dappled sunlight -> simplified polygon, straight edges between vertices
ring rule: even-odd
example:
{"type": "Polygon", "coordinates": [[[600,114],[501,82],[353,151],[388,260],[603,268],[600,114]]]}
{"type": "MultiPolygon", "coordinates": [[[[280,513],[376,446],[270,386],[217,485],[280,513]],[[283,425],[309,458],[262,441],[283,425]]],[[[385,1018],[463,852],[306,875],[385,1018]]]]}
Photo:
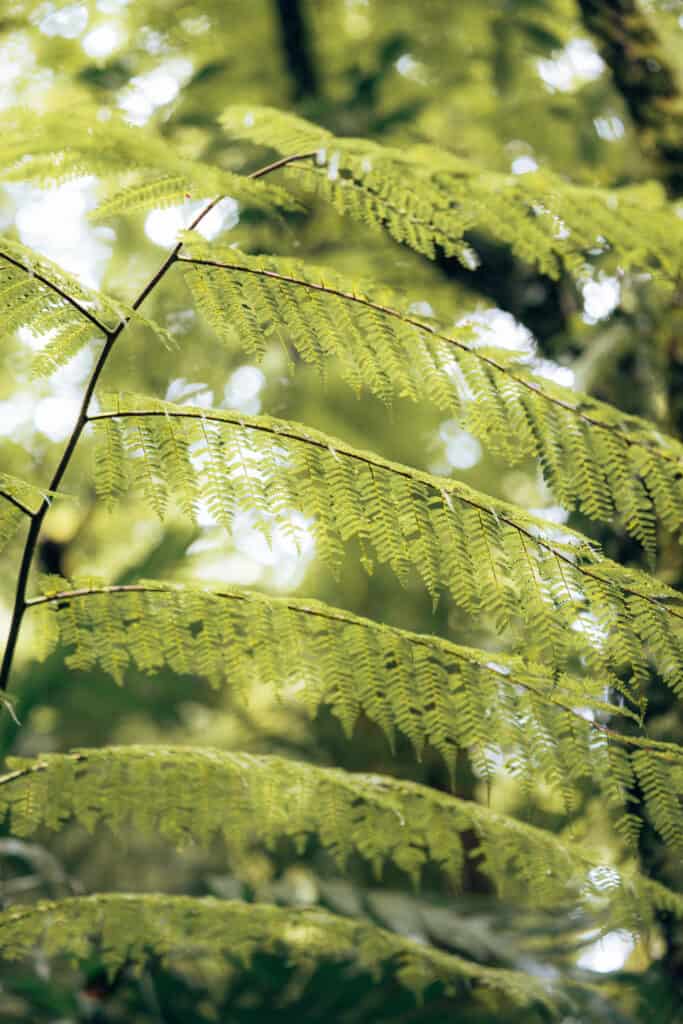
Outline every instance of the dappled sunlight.
{"type": "Polygon", "coordinates": [[[553,91],[568,92],[573,91],[585,83],[596,79],[605,71],[605,65],[591,41],[587,39],[574,39],[568,43],[564,50],[555,54],[552,59],[539,59],[536,65],[540,76],[547,88],[553,91]]]}
{"type": "Polygon", "coordinates": [[[594,943],[585,948],[577,960],[577,967],[603,974],[612,973],[623,969],[635,946],[633,936],[624,931],[614,931],[602,936],[594,943]]]}

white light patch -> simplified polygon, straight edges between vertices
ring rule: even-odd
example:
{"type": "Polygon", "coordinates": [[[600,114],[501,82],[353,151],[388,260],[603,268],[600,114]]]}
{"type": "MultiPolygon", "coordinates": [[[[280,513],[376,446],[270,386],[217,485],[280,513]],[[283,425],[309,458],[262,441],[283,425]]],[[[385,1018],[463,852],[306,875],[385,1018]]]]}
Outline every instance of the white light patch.
{"type": "Polygon", "coordinates": [[[533,339],[531,333],[509,313],[496,307],[494,307],[471,315],[457,322],[457,326],[471,325],[474,329],[476,341],[473,347],[488,346],[516,350],[523,354],[531,354],[534,348],[533,339]]]}
{"type": "Polygon", "coordinates": [[[584,950],[576,962],[578,967],[600,973],[610,973],[622,969],[633,950],[635,945],[633,938],[628,932],[620,930],[608,933],[584,950]]]}
{"type": "Polygon", "coordinates": [[[536,64],[539,75],[550,90],[568,92],[576,89],[586,82],[594,80],[602,74],[606,65],[589,39],[575,39],[570,41],[562,51],[558,51],[552,59],[539,59],[536,64]]]}
{"type": "Polygon", "coordinates": [[[522,155],[513,159],[511,166],[512,174],[521,175],[533,172],[537,170],[539,165],[534,158],[528,155],[522,155]]]}
{"type": "Polygon", "coordinates": [[[198,382],[190,382],[185,378],[175,378],[170,382],[165,395],[165,400],[180,404],[187,404],[210,409],[213,403],[213,391],[206,384],[198,382]]]}
{"type": "Polygon", "coordinates": [[[595,323],[609,316],[618,307],[620,299],[620,284],[616,277],[601,276],[599,280],[588,281],[582,288],[584,307],[583,320],[588,323],[595,323]]]}
{"type": "Polygon", "coordinates": [[[72,431],[78,412],[80,404],[78,398],[49,396],[38,401],[35,406],[34,417],[34,427],[54,442],[64,441],[72,431]]]}
{"type": "Polygon", "coordinates": [[[53,37],[59,37],[73,39],[78,37],[84,30],[88,21],[88,11],[86,6],[81,4],[70,4],[56,9],[53,3],[48,3],[38,10],[38,27],[43,34],[53,37]]]}
{"type": "Polygon", "coordinates": [[[530,514],[546,520],[547,521],[558,525],[562,525],[566,523],[569,517],[569,511],[565,508],[559,505],[554,505],[542,508],[532,508],[528,510],[530,514]]]}
{"type": "Polygon", "coordinates": [[[116,236],[110,227],[92,227],[87,220],[87,211],[96,205],[95,181],[94,177],[82,177],[48,190],[42,190],[26,184],[9,184],[6,188],[17,204],[16,225],[22,242],[75,275],[87,287],[98,288],[107,262],[111,254],[110,241],[116,236]]]}
{"type": "Polygon", "coordinates": [[[36,76],[35,63],[35,56],[25,35],[13,34],[0,46],[0,109],[11,107],[18,102],[19,91],[25,87],[27,79],[34,81],[36,76]]]}
{"type": "Polygon", "coordinates": [[[27,392],[18,392],[5,401],[0,401],[0,435],[15,438],[21,428],[30,422],[35,404],[35,398],[27,392]]]}
{"type": "Polygon", "coordinates": [[[296,510],[292,510],[287,513],[278,515],[278,519],[273,526],[269,543],[262,531],[252,525],[253,517],[247,514],[243,528],[236,519],[234,533],[235,545],[238,551],[269,570],[272,585],[279,589],[290,589],[300,583],[313,556],[315,547],[315,539],[311,530],[312,520],[296,510]]]}
{"type": "Polygon", "coordinates": [[[439,435],[445,446],[445,457],[452,468],[464,470],[472,468],[479,462],[482,452],[482,447],[478,440],[466,431],[462,430],[454,420],[448,420],[442,424],[439,430],[439,435]]]}
{"type": "Polygon", "coordinates": [[[231,375],[226,385],[223,406],[228,408],[237,410],[248,415],[257,415],[261,409],[260,393],[266,382],[265,374],[257,367],[252,365],[243,365],[235,370],[231,375]]]}
{"type": "Polygon", "coordinates": [[[107,14],[117,13],[128,5],[129,0],[97,0],[96,7],[100,12],[107,14]]]}
{"type": "Polygon", "coordinates": [[[119,106],[124,112],[129,122],[135,125],[143,125],[157,108],[171,102],[177,95],[181,87],[191,75],[193,67],[190,60],[178,58],[166,62],[155,69],[142,75],[134,76],[122,91],[119,97],[119,106]]]}
{"type": "Polygon", "coordinates": [[[573,388],[575,384],[575,372],[569,367],[562,366],[550,360],[539,358],[535,358],[532,362],[534,373],[538,376],[551,380],[564,387],[573,388]]]}
{"type": "Polygon", "coordinates": [[[624,136],[625,130],[623,121],[617,115],[595,118],[593,122],[596,132],[601,139],[608,141],[616,141],[624,136]]]}
{"type": "MultiPolygon", "coordinates": [[[[152,210],[146,217],[144,229],[151,241],[163,248],[170,248],[177,242],[179,232],[186,230],[198,212],[208,204],[208,199],[188,201],[182,204],[165,209],[152,210]]],[[[204,217],[196,230],[208,240],[212,240],[221,232],[233,228],[239,221],[239,208],[236,200],[227,197],[204,217]]]]}
{"type": "MultiPolygon", "coordinates": [[[[199,556],[200,564],[193,569],[193,577],[209,580],[220,579],[225,582],[250,585],[261,582],[280,590],[290,590],[300,584],[315,552],[315,539],[311,528],[313,520],[294,510],[283,510],[276,519],[269,519],[269,540],[256,524],[258,516],[248,511],[239,512],[234,518],[231,532],[236,551],[229,554],[220,551],[221,536],[200,538],[188,548],[188,554],[199,556]]],[[[208,509],[199,508],[199,523],[207,528],[216,524],[208,509]]]]}
{"type": "Polygon", "coordinates": [[[96,27],[87,34],[82,41],[82,47],[86,54],[95,59],[106,58],[114,52],[122,41],[122,34],[116,26],[107,24],[96,27]]]}
{"type": "Polygon", "coordinates": [[[408,312],[417,315],[427,317],[434,317],[434,310],[430,303],[424,300],[412,302],[408,308],[408,312]]]}
{"type": "Polygon", "coordinates": [[[396,60],[394,65],[401,76],[419,83],[424,85],[426,81],[425,66],[414,58],[412,54],[407,53],[402,55],[396,60]]]}

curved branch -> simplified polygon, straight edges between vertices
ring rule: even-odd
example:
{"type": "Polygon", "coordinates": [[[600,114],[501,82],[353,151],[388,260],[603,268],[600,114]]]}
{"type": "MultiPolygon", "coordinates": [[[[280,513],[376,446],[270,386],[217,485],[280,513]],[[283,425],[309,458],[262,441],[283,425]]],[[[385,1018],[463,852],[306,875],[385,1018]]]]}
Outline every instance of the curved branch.
{"type": "Polygon", "coordinates": [[[37,513],[24,504],[14,496],[4,490],[0,490],[0,497],[13,505],[21,512],[29,517],[34,517],[37,513]]]}

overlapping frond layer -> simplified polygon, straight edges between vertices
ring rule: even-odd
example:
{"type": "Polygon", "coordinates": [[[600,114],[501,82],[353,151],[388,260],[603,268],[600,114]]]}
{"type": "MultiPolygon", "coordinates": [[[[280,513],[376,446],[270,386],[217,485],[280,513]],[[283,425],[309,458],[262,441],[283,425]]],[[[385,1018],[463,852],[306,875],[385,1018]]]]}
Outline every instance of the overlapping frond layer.
{"type": "Polygon", "coordinates": [[[339,568],[347,541],[357,541],[365,568],[371,572],[374,558],[391,567],[402,582],[415,569],[436,602],[443,589],[468,613],[488,615],[499,632],[509,629],[522,633],[530,658],[540,656],[552,665],[563,665],[578,651],[593,671],[629,668],[635,685],[647,674],[644,644],[675,691],[683,690],[683,656],[680,595],[656,579],[608,561],[582,534],[527,514],[516,507],[477,492],[458,481],[437,477],[356,449],[332,437],[288,421],[177,405],[134,396],[115,396],[108,400],[110,410],[89,417],[99,433],[96,461],[96,484],[102,497],[111,501],[131,484],[138,486],[156,511],[162,515],[173,497],[190,517],[202,505],[229,530],[236,510],[251,510],[266,533],[275,522],[297,534],[291,522],[292,509],[311,517],[309,528],[316,539],[320,556],[335,572],[339,568]]]}
{"type": "Polygon", "coordinates": [[[654,556],[657,515],[671,532],[680,532],[683,521],[683,445],[659,432],[652,424],[534,374],[522,354],[482,347],[472,338],[471,327],[446,328],[434,320],[416,317],[401,299],[384,289],[375,297],[333,272],[288,259],[246,255],[234,249],[209,245],[193,232],[184,236],[189,254],[187,278],[196,305],[219,336],[232,346],[241,345],[256,359],[263,357],[273,337],[293,347],[300,358],[314,365],[323,378],[331,358],[336,360],[343,378],[358,392],[363,386],[389,403],[395,394],[432,403],[456,418],[495,453],[513,463],[529,456],[539,458],[547,481],[562,504],[608,523],[618,512],[632,535],[654,556]]]}
{"type": "Polygon", "coordinates": [[[470,995],[481,993],[489,1006],[493,998],[519,1006],[540,1006],[557,1015],[566,1000],[556,986],[520,972],[484,967],[359,921],[316,909],[299,910],[264,904],[157,894],[133,894],[115,893],[40,902],[30,906],[16,906],[0,914],[0,953],[5,959],[18,960],[40,946],[48,956],[64,954],[83,959],[98,953],[103,964],[112,973],[127,963],[141,964],[154,955],[189,969],[194,962],[220,971],[232,963],[245,968],[259,951],[284,956],[294,965],[305,965],[315,961],[348,962],[377,976],[382,967],[391,971],[399,983],[419,996],[429,985],[440,983],[449,995],[464,990],[470,995]]]}
{"type": "Polygon", "coordinates": [[[43,491],[12,475],[0,471],[0,551],[4,548],[12,537],[22,521],[31,516],[39,507],[48,492],[43,491]]]}
{"type": "Polygon", "coordinates": [[[9,181],[20,180],[50,185],[84,175],[94,174],[106,181],[113,179],[119,182],[114,192],[93,215],[97,218],[183,201],[187,192],[198,198],[228,195],[251,207],[271,210],[297,208],[297,203],[285,189],[272,183],[255,180],[179,154],[176,148],[148,125],[143,129],[133,127],[115,114],[105,120],[98,118],[96,109],[76,112],[72,109],[37,116],[35,111],[12,111],[3,120],[0,144],[0,180],[9,181]],[[129,179],[128,184],[120,189],[120,179],[123,174],[129,179]]]}
{"type": "Polygon", "coordinates": [[[229,135],[286,153],[316,150],[316,157],[286,172],[333,203],[340,213],[385,230],[396,240],[433,259],[439,249],[471,266],[474,255],[463,240],[466,231],[480,229],[509,244],[517,256],[555,278],[563,265],[573,272],[582,271],[587,254],[615,249],[623,267],[650,265],[672,280],[680,271],[683,228],[667,213],[663,199],[633,190],[606,190],[568,185],[563,179],[544,170],[523,176],[490,173],[435,147],[398,151],[367,140],[334,137],[329,131],[295,116],[270,107],[230,106],[220,120],[229,135]]]}
{"type": "MultiPolygon", "coordinates": [[[[476,858],[479,869],[489,876],[501,896],[535,907],[581,903],[590,914],[609,909],[611,927],[643,928],[651,913],[652,896],[633,872],[625,877],[596,860],[586,848],[472,802],[460,800],[414,783],[383,776],[356,774],[270,756],[188,747],[132,746],[43,755],[33,759],[10,758],[8,773],[0,777],[0,815],[8,814],[13,835],[30,836],[42,825],[55,829],[74,819],[90,830],[101,821],[123,840],[132,828],[138,834],[160,835],[183,847],[191,843],[205,844],[219,834],[238,861],[256,843],[270,846],[287,837],[301,850],[315,836],[343,870],[352,854],[361,855],[379,873],[389,860],[419,883],[422,865],[435,863],[458,885],[466,856],[476,858]],[[466,855],[461,836],[474,831],[480,846],[466,855]],[[611,870],[612,885],[604,884],[611,870]]],[[[678,914],[683,917],[683,898],[671,893],[678,914]]]]}
{"type": "Polygon", "coordinates": [[[349,737],[361,713],[376,723],[392,745],[398,733],[410,740],[419,758],[427,742],[440,753],[453,772],[458,748],[466,751],[482,777],[492,778],[501,763],[530,792],[539,779],[555,791],[567,813],[578,807],[580,791],[589,785],[599,791],[625,841],[634,842],[639,824],[628,808],[638,779],[651,772],[653,784],[641,787],[668,839],[677,844],[683,814],[673,780],[683,758],[677,747],[658,746],[637,736],[625,737],[600,724],[600,719],[629,715],[628,707],[604,703],[605,679],[550,675],[546,667],[457,645],[441,638],[390,627],[312,600],[275,598],[235,588],[213,591],[154,582],[109,587],[90,580],[71,590],[65,580],[46,580],[46,596],[29,601],[32,616],[43,616],[42,623],[34,623],[34,655],[47,656],[60,641],[68,650],[67,664],[85,670],[100,667],[121,683],[129,667],[152,673],[166,664],[179,673],[206,679],[211,685],[231,687],[244,700],[256,684],[270,685],[281,698],[301,702],[312,716],[324,705],[333,713],[349,737]],[[631,746],[639,753],[635,766],[631,746]]]}

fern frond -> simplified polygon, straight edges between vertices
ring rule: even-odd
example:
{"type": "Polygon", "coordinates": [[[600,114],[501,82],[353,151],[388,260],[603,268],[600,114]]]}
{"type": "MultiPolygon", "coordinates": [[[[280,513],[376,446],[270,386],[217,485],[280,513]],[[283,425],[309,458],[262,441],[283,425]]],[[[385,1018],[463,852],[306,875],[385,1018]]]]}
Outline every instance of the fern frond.
{"type": "Polygon", "coordinates": [[[161,175],[123,188],[104,199],[89,215],[89,219],[96,222],[115,216],[144,210],[161,209],[181,204],[187,199],[191,187],[188,179],[178,175],[161,175]]]}
{"type": "Polygon", "coordinates": [[[547,171],[521,176],[490,173],[435,147],[397,151],[366,140],[334,137],[330,132],[300,118],[270,107],[232,106],[222,114],[221,123],[229,135],[286,153],[314,148],[316,157],[286,172],[330,202],[342,214],[387,231],[392,238],[433,259],[439,249],[471,266],[472,252],[463,240],[466,232],[478,228],[509,244],[518,257],[537,266],[544,273],[556,278],[562,265],[574,274],[584,266],[587,254],[615,249],[623,266],[646,265],[658,268],[664,277],[674,280],[680,271],[683,228],[673,222],[663,203],[661,209],[645,208],[627,188],[620,192],[573,186],[547,171]]]}
{"type": "Polygon", "coordinates": [[[501,1009],[504,1004],[541,1007],[554,1017],[566,1009],[566,995],[560,988],[521,972],[485,967],[362,922],[315,908],[300,910],[265,904],[155,894],[111,893],[13,907],[0,914],[0,952],[5,959],[18,960],[40,946],[48,956],[68,954],[81,960],[99,953],[102,963],[112,974],[126,963],[142,964],[153,954],[187,969],[191,963],[209,962],[215,971],[235,963],[244,969],[258,951],[279,954],[295,965],[319,961],[348,962],[377,976],[379,965],[392,969],[396,981],[419,997],[426,988],[438,982],[450,996],[463,991],[482,999],[490,1007],[493,998],[501,1009]]]}
{"type": "MultiPolygon", "coordinates": [[[[183,188],[175,193],[182,202],[182,193],[190,192],[201,198],[227,194],[253,209],[298,209],[298,202],[281,186],[251,179],[203,162],[182,157],[173,145],[151,127],[134,128],[116,113],[103,121],[93,109],[80,111],[58,111],[37,116],[35,111],[13,111],[5,117],[0,145],[0,180],[19,180],[51,185],[83,175],[94,174],[106,181],[134,174],[143,179],[123,190],[119,187],[93,216],[100,218],[154,205],[160,181],[183,181],[183,188]]],[[[161,186],[161,194],[168,196],[167,186],[161,186]]]]}
{"type": "Polygon", "coordinates": [[[405,303],[383,290],[380,303],[335,273],[294,260],[249,256],[236,250],[209,245],[194,233],[186,233],[188,281],[196,305],[219,335],[233,347],[238,340],[254,358],[262,358],[273,335],[293,348],[323,376],[328,359],[336,358],[343,378],[358,391],[362,385],[387,402],[394,394],[427,401],[455,417],[494,452],[512,463],[530,456],[539,457],[547,482],[565,506],[580,508],[587,516],[609,522],[618,511],[630,533],[655,557],[655,514],[661,518],[668,530],[679,533],[683,524],[683,444],[662,434],[652,424],[534,374],[521,356],[497,353],[472,343],[470,327],[448,329],[400,309],[405,303]]]}
{"type": "Polygon", "coordinates": [[[582,535],[565,527],[559,528],[506,503],[478,493],[459,481],[440,478],[353,448],[337,439],[291,422],[172,404],[133,396],[114,396],[107,410],[89,417],[98,431],[116,429],[117,440],[102,447],[98,462],[102,497],[112,500],[131,483],[137,484],[153,506],[162,511],[170,496],[176,498],[186,514],[193,516],[202,501],[218,522],[229,529],[237,507],[254,511],[265,529],[292,508],[309,515],[322,559],[335,571],[346,541],[357,539],[367,568],[373,555],[403,579],[407,570],[416,569],[435,601],[443,588],[469,613],[490,614],[497,629],[521,630],[530,650],[554,665],[563,665],[574,652],[582,653],[594,671],[629,667],[636,685],[646,671],[643,655],[644,644],[673,690],[683,690],[680,595],[656,579],[610,562],[582,535]],[[122,455],[126,449],[137,457],[126,461],[122,455]]]}
{"type": "Polygon", "coordinates": [[[73,590],[60,578],[49,579],[44,596],[29,600],[30,613],[43,619],[34,625],[34,657],[46,657],[61,642],[68,650],[67,664],[85,671],[97,666],[122,683],[128,667],[151,673],[166,665],[176,672],[206,679],[213,687],[228,686],[244,700],[256,684],[267,684],[282,698],[301,701],[312,716],[325,705],[350,735],[361,713],[377,723],[391,744],[399,732],[411,742],[419,759],[427,742],[439,752],[452,772],[458,748],[466,750],[482,776],[490,778],[500,762],[530,790],[540,778],[555,791],[569,814],[576,805],[578,791],[588,782],[600,792],[627,842],[638,835],[627,809],[636,782],[628,747],[664,762],[664,770],[673,770],[683,757],[677,745],[660,744],[637,735],[625,736],[601,723],[603,718],[635,717],[626,706],[606,703],[602,697],[608,681],[600,677],[583,679],[564,674],[550,676],[547,667],[454,644],[442,638],[396,629],[311,600],[274,598],[234,588],[211,591],[150,581],[118,586],[104,586],[90,579],[73,590]]]}
{"type": "MultiPolygon", "coordinates": [[[[418,883],[422,867],[431,862],[444,871],[457,886],[461,880],[465,857],[461,833],[474,832],[479,845],[472,855],[502,897],[536,908],[580,903],[590,914],[609,912],[610,927],[642,928],[651,919],[652,901],[638,874],[615,872],[615,884],[606,892],[599,879],[611,866],[600,863],[588,849],[470,801],[464,801],[411,782],[378,775],[364,775],[275,757],[190,747],[128,746],[43,755],[35,759],[9,758],[9,772],[0,778],[0,815],[8,814],[12,835],[29,836],[43,825],[54,830],[73,819],[91,830],[101,821],[124,841],[129,831],[162,836],[181,848],[221,836],[237,862],[257,843],[272,847],[282,837],[291,840],[300,852],[314,835],[343,871],[351,854],[362,856],[378,874],[389,860],[418,883]]],[[[683,907],[671,894],[679,916],[683,907]]]]}

